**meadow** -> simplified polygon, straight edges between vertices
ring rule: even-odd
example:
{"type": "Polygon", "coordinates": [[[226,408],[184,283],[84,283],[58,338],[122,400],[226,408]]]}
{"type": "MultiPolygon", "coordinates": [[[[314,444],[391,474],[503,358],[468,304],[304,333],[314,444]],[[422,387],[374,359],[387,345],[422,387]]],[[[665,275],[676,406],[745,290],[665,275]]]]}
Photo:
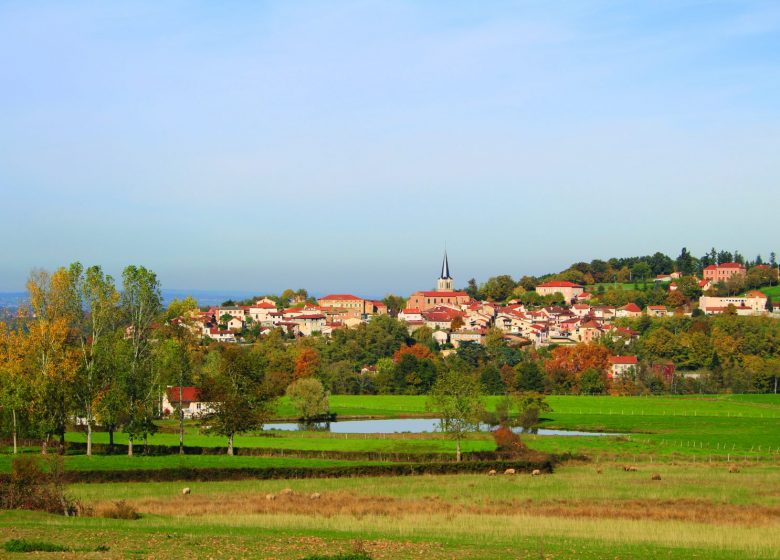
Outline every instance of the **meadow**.
{"type": "Polygon", "coordinates": [[[740,465],[740,473],[730,473],[723,465],[663,464],[627,473],[617,464],[563,466],[550,476],[471,475],[217,482],[187,482],[193,493],[181,495],[182,483],[73,484],[68,492],[93,507],[97,515],[117,500],[124,500],[143,515],[138,521],[91,517],[67,518],[28,512],[1,512],[0,523],[4,537],[44,540],[81,550],[79,558],[175,558],[207,549],[209,558],[269,558],[297,560],[312,554],[333,554],[361,548],[374,559],[449,558],[482,559],[511,558],[695,558],[732,559],[780,557],[780,492],[776,466],[740,465]],[[86,552],[107,545],[108,552],[86,552]],[[651,473],[660,475],[660,480],[651,480],[651,473]]]}
{"type": "MultiPolygon", "coordinates": [[[[179,558],[200,550],[210,558],[270,558],[290,560],[362,550],[372,559],[411,559],[582,558],[761,559],[780,558],[780,402],[777,395],[706,395],[654,397],[547,397],[553,412],[545,413],[542,427],[610,432],[615,435],[594,437],[522,435],[523,440],[532,450],[576,455],[543,475],[421,474],[414,476],[350,476],[338,478],[288,478],[284,470],[379,465],[394,461],[392,453],[424,456],[433,453],[453,454],[454,442],[441,433],[409,434],[340,434],[325,432],[262,432],[238,436],[236,446],[260,455],[214,455],[65,456],[66,469],[89,472],[156,469],[260,468],[279,469],[282,478],[198,481],[197,477],[169,482],[78,483],[67,486],[67,494],[83,503],[93,515],[71,518],[33,512],[0,512],[1,538],[40,540],[70,548],[70,552],[48,552],[46,557],[113,558],[179,558]],[[103,517],[119,499],[142,516],[132,521],[103,517]],[[339,453],[353,454],[350,459],[333,458],[339,453]]],[[[332,396],[331,405],[340,417],[400,418],[428,415],[425,396],[332,396]]],[[[225,445],[224,438],[201,433],[195,423],[188,423],[185,444],[217,450],[225,445]]],[[[491,451],[496,445],[488,432],[472,433],[463,444],[466,451],[491,451]]],[[[177,447],[175,424],[166,420],[150,444],[177,447]]],[[[278,416],[289,416],[289,403],[281,401],[278,416]]],[[[0,470],[8,472],[10,457],[0,456],[0,470]]],[[[83,433],[68,433],[69,442],[83,442],[83,433]]],[[[106,443],[108,434],[96,433],[96,441],[106,443]]],[[[487,399],[488,408],[494,408],[498,398],[487,399]]],[[[116,434],[117,444],[125,441],[123,434],[116,434]]]]}

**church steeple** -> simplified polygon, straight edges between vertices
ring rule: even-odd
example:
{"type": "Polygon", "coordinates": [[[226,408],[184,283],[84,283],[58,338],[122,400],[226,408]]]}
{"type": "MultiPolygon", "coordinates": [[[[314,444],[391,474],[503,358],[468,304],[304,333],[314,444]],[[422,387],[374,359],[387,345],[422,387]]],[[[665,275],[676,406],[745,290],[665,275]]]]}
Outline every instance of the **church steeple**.
{"type": "Polygon", "coordinates": [[[448,292],[453,291],[454,282],[450,274],[447,253],[445,249],[442,265],[440,278],[438,279],[436,291],[443,292],[448,292]]]}
{"type": "Polygon", "coordinates": [[[442,269],[440,278],[443,279],[451,279],[449,270],[448,259],[446,250],[445,248],[444,256],[442,264],[442,269]]]}

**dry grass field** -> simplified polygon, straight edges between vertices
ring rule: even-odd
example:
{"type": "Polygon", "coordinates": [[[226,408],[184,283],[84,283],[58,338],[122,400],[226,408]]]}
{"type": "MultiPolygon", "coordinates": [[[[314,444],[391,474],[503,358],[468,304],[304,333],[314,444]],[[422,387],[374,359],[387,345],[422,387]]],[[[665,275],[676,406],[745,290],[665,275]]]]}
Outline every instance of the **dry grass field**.
{"type": "MultiPolygon", "coordinates": [[[[204,550],[204,557],[300,559],[310,554],[333,554],[360,548],[376,559],[424,558],[434,560],[449,558],[493,559],[498,558],[780,558],[780,468],[776,465],[743,464],[735,474],[723,465],[683,464],[639,465],[637,471],[627,473],[619,463],[565,465],[549,475],[457,475],[290,480],[166,483],[81,484],[68,488],[71,494],[93,508],[95,517],[70,519],[25,512],[0,514],[0,529],[10,538],[43,539],[82,548],[77,557],[123,558],[177,558],[191,546],[204,550]],[[106,519],[99,516],[121,499],[142,514],[139,520],[106,519]],[[106,552],[86,552],[102,545],[110,547],[106,552]],[[182,487],[191,487],[191,495],[181,495],[182,487]]],[[[54,557],[76,557],[74,553],[48,553],[54,557]]]]}

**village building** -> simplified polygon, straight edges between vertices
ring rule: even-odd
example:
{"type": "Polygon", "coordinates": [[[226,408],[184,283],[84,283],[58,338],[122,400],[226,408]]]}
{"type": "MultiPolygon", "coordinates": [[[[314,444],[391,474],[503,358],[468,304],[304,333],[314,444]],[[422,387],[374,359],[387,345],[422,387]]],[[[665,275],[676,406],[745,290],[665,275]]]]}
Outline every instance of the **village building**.
{"type": "Polygon", "coordinates": [[[699,300],[699,307],[704,313],[709,315],[726,313],[730,305],[734,307],[738,315],[762,315],[767,313],[766,306],[767,296],[760,291],[754,290],[749,292],[744,296],[731,296],[725,297],[705,296],[701,296],[699,300]]]}
{"type": "Polygon", "coordinates": [[[469,342],[479,344],[483,344],[484,338],[484,332],[479,330],[477,331],[459,331],[451,332],[449,337],[452,344],[455,348],[459,348],[461,344],[469,342]]]}
{"type": "Polygon", "coordinates": [[[584,292],[583,286],[569,281],[550,281],[538,285],[534,291],[541,296],[545,296],[559,293],[564,297],[565,301],[570,303],[574,301],[578,296],[584,292]]]}
{"type": "Polygon", "coordinates": [[[162,411],[164,415],[169,415],[174,413],[178,410],[180,402],[182,411],[185,419],[197,418],[214,411],[213,403],[208,403],[202,400],[199,389],[191,386],[167,386],[162,396],[162,411]]]}
{"type": "Polygon", "coordinates": [[[646,314],[651,317],[663,317],[667,316],[667,310],[666,306],[660,305],[648,305],[646,309],[646,314]]]}
{"type": "Polygon", "coordinates": [[[634,318],[642,316],[642,311],[640,307],[636,304],[632,302],[625,305],[616,310],[615,316],[618,318],[634,318]]]}
{"type": "Polygon", "coordinates": [[[703,279],[708,280],[713,283],[725,282],[735,276],[746,276],[747,272],[745,266],[739,263],[733,262],[729,262],[727,263],[715,264],[705,267],[703,271],[703,279]]]}
{"type": "Polygon", "coordinates": [[[349,294],[332,294],[323,297],[317,300],[319,306],[326,309],[336,311],[345,318],[364,319],[371,315],[382,314],[387,314],[387,308],[384,303],[377,301],[365,299],[349,294]]]}
{"type": "Polygon", "coordinates": [[[636,356],[611,356],[609,359],[610,368],[608,372],[609,378],[614,379],[622,378],[628,374],[635,372],[638,365],[638,361],[636,356]]]}

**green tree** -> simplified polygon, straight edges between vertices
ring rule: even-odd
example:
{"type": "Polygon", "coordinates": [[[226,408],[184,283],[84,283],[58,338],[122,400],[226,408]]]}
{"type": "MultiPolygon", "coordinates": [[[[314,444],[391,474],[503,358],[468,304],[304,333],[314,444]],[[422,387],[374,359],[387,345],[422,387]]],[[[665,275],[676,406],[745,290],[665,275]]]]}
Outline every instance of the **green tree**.
{"type": "Polygon", "coordinates": [[[532,430],[539,423],[540,413],[544,412],[548,412],[552,410],[543,396],[532,392],[522,393],[515,398],[516,405],[518,410],[518,417],[517,424],[522,427],[524,431],[532,430]]]}
{"type": "Polygon", "coordinates": [[[588,395],[603,394],[606,390],[605,374],[602,372],[594,368],[589,368],[581,374],[579,381],[579,385],[580,393],[588,395]]]}
{"type": "Polygon", "coordinates": [[[461,462],[461,441],[468,432],[476,429],[484,409],[484,405],[479,382],[463,363],[449,362],[435,382],[428,401],[429,408],[437,412],[440,417],[440,424],[442,431],[448,434],[456,443],[456,461],[461,462]]]}
{"type": "Polygon", "coordinates": [[[480,380],[483,392],[490,395],[498,395],[505,394],[507,389],[501,376],[499,369],[491,363],[488,363],[482,369],[480,375],[480,380]]]}
{"type": "Polygon", "coordinates": [[[481,287],[480,290],[481,294],[486,298],[493,301],[505,301],[511,296],[516,286],[515,281],[508,275],[501,275],[489,278],[481,287]]]}
{"type": "Polygon", "coordinates": [[[204,414],[202,421],[206,431],[226,436],[228,441],[227,455],[234,455],[234,435],[255,429],[261,429],[272,413],[275,398],[263,387],[263,372],[260,365],[246,349],[234,346],[222,347],[206,371],[202,393],[213,409],[204,414]]]}
{"type": "Polygon", "coordinates": [[[130,265],[123,270],[123,289],[121,297],[121,307],[127,326],[126,332],[128,359],[124,382],[128,402],[127,409],[128,418],[124,429],[128,435],[128,457],[133,455],[134,436],[139,435],[145,437],[156,429],[152,420],[158,393],[152,354],[152,333],[154,329],[154,323],[162,312],[162,299],[160,285],[155,273],[142,266],[130,265]]]}
{"type": "Polygon", "coordinates": [[[309,422],[317,418],[325,416],[329,411],[329,401],[328,394],[320,381],[314,378],[302,378],[294,382],[287,387],[286,394],[294,408],[296,409],[301,419],[305,422],[309,422]]]}
{"type": "Polygon", "coordinates": [[[517,376],[517,387],[520,391],[529,392],[542,392],[544,389],[544,376],[542,371],[537,362],[533,360],[527,360],[516,365],[515,369],[517,376]]]}
{"type": "Polygon", "coordinates": [[[87,455],[92,455],[92,434],[95,421],[95,405],[106,378],[116,369],[110,335],[117,326],[119,294],[115,287],[114,280],[110,275],[106,275],[99,266],[92,266],[84,271],[80,263],[74,263],[70,266],[69,273],[73,287],[76,328],[81,359],[81,364],[77,371],[75,396],[84,415],[87,432],[87,455]]]}

